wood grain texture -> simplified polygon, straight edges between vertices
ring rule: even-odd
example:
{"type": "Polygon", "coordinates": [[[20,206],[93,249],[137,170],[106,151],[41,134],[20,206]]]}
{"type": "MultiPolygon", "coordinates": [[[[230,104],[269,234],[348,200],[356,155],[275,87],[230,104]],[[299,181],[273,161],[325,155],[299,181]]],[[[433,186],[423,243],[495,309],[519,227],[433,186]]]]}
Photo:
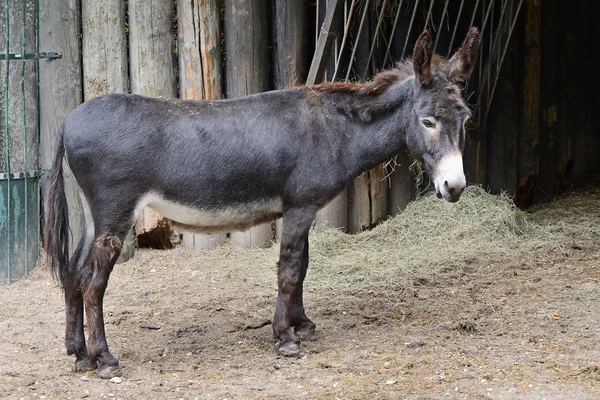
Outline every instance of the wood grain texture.
{"type": "MultiPolygon", "coordinates": [[[[220,9],[218,0],[205,0],[201,1],[185,0],[178,0],[177,4],[178,26],[178,45],[180,97],[186,99],[222,99],[222,81],[220,35],[220,9]]],[[[187,232],[182,232],[182,242],[185,248],[202,250],[215,248],[224,243],[227,239],[227,234],[202,234],[187,232]]]]}
{"type": "MultiPolygon", "coordinates": [[[[40,50],[49,51],[55,51],[63,55],[58,59],[40,59],[39,93],[40,97],[40,138],[41,146],[40,160],[42,169],[50,169],[54,155],[57,134],[65,117],[83,101],[80,44],[79,9],[77,0],[65,0],[58,2],[51,0],[39,0],[39,13],[40,26],[39,37],[40,50]]],[[[69,210],[70,229],[72,235],[71,252],[74,248],[82,234],[84,215],[78,194],[79,190],[68,167],[64,169],[65,189],[69,210]]],[[[45,179],[42,179],[42,193],[45,193],[45,179]]]]}
{"type": "MultiPolygon", "coordinates": [[[[177,87],[176,83],[173,20],[174,16],[171,2],[159,0],[129,0],[128,6],[129,20],[129,54],[131,89],[132,93],[156,97],[172,98],[177,97],[177,87]]],[[[150,231],[155,228],[163,227],[165,222],[159,214],[146,207],[141,212],[136,227],[137,234],[150,231]]]]}
{"type": "MultiPolygon", "coordinates": [[[[226,97],[232,98],[269,90],[268,71],[269,54],[268,47],[268,34],[267,1],[263,0],[248,1],[240,0],[225,0],[225,55],[226,97]]],[[[238,248],[267,247],[272,243],[273,235],[272,223],[263,223],[243,232],[231,232],[230,237],[233,245],[238,248]]]]}
{"type": "MultiPolygon", "coordinates": [[[[83,87],[84,101],[99,96],[111,93],[129,93],[129,83],[127,47],[125,9],[125,4],[119,0],[81,0],[82,12],[82,41],[83,87]]],[[[135,255],[136,239],[133,227],[126,237],[117,263],[125,262],[135,255]]]]}

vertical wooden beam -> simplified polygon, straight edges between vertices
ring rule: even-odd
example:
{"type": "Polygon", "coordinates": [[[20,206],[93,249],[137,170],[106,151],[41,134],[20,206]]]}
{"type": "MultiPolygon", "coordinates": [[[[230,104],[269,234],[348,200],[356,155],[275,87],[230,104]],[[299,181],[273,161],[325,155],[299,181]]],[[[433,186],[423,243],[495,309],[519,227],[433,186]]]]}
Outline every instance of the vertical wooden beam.
{"type": "MultiPolygon", "coordinates": [[[[129,0],[128,6],[129,18],[129,47],[131,90],[132,93],[156,97],[173,98],[177,97],[175,66],[173,24],[173,5],[171,1],[153,0],[129,0]]],[[[165,223],[164,218],[150,208],[144,208],[141,212],[136,225],[136,230],[138,235],[154,230],[171,237],[171,231],[163,228],[165,223]]],[[[158,243],[171,240],[165,237],[157,241],[158,243]]]]}
{"type": "MultiPolygon", "coordinates": [[[[225,20],[226,78],[226,96],[231,98],[269,90],[268,79],[269,46],[268,38],[267,0],[248,1],[242,0],[225,0],[225,20]]],[[[230,237],[233,245],[240,248],[263,247],[270,245],[273,234],[271,223],[263,223],[244,232],[231,232],[230,237]]]]}
{"type": "MultiPolygon", "coordinates": [[[[82,102],[82,79],[80,45],[80,32],[78,0],[63,0],[59,2],[52,0],[39,0],[39,20],[40,24],[39,37],[40,50],[55,51],[63,55],[58,59],[40,59],[39,93],[40,99],[40,160],[42,169],[50,169],[55,152],[56,136],[65,117],[82,102]]],[[[71,247],[73,251],[82,233],[84,218],[78,192],[78,188],[69,169],[64,168],[65,189],[69,210],[70,227],[73,241],[71,247]]],[[[46,180],[42,180],[44,190],[46,180]]]]}
{"type": "Polygon", "coordinates": [[[323,73],[329,61],[329,57],[331,49],[331,45],[335,37],[336,33],[334,29],[336,22],[341,12],[343,1],[341,0],[327,0],[327,7],[324,22],[320,28],[317,43],[309,71],[306,83],[309,86],[320,82],[323,78],[323,73]]]}
{"type": "Polygon", "coordinates": [[[390,180],[390,187],[388,191],[388,214],[393,216],[398,214],[404,210],[410,201],[414,200],[416,188],[416,181],[414,173],[410,172],[410,167],[412,160],[408,152],[409,151],[404,151],[396,157],[394,169],[389,178],[390,180]]]}
{"type": "MultiPolygon", "coordinates": [[[[273,35],[272,39],[274,83],[277,90],[297,86],[305,81],[307,70],[307,46],[308,11],[306,2],[293,0],[271,0],[273,35]]],[[[282,230],[282,218],[275,222],[275,231],[276,239],[280,241],[282,230]]]]}
{"type": "MultiPolygon", "coordinates": [[[[321,82],[324,76],[324,72],[328,65],[332,65],[330,59],[331,47],[336,36],[336,28],[342,25],[339,22],[341,15],[343,1],[339,0],[327,0],[325,11],[325,16],[319,30],[319,35],[307,78],[306,85],[309,86],[321,82]]],[[[348,194],[347,189],[345,189],[330,202],[320,209],[317,214],[315,227],[328,227],[335,228],[346,231],[348,224],[348,194]]]]}
{"type": "MultiPolygon", "coordinates": [[[[222,81],[220,33],[220,2],[216,0],[195,1],[191,0],[177,0],[178,33],[179,80],[180,98],[198,100],[202,99],[213,100],[222,98],[222,81]]],[[[187,232],[182,233],[182,242],[184,247],[192,249],[210,249],[218,247],[226,241],[227,234],[203,234],[187,232]]]]}
{"type": "MultiPolygon", "coordinates": [[[[99,96],[111,93],[129,93],[129,80],[127,66],[127,40],[125,30],[126,25],[125,10],[125,3],[119,0],[82,0],[82,33],[83,85],[84,101],[99,96]]],[[[123,262],[133,257],[135,253],[135,238],[134,229],[132,228],[125,240],[121,254],[117,262],[123,262]]]]}
{"type": "Polygon", "coordinates": [[[524,37],[525,47],[523,77],[523,108],[519,141],[518,175],[519,179],[518,186],[513,200],[517,206],[524,209],[532,204],[534,197],[534,192],[538,177],[539,159],[539,133],[540,111],[540,80],[541,58],[541,0],[526,0],[525,7],[524,37]]]}
{"type": "Polygon", "coordinates": [[[129,0],[128,6],[129,18],[129,49],[131,89],[132,93],[141,94],[150,96],[172,98],[177,97],[175,67],[173,27],[173,10],[171,2],[160,0],[129,0]]]}

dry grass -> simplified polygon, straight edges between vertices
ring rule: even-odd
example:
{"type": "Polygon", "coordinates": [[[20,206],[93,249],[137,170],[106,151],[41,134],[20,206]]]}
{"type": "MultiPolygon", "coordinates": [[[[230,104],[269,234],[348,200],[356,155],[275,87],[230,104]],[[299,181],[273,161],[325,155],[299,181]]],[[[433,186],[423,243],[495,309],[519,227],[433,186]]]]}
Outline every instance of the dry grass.
{"type": "MultiPolygon", "coordinates": [[[[493,195],[476,186],[469,186],[459,202],[451,204],[428,194],[411,203],[402,214],[387,220],[371,230],[352,235],[332,229],[314,229],[310,235],[310,286],[329,287],[333,284],[356,288],[362,286],[387,285],[405,279],[412,274],[427,276],[445,269],[483,260],[491,263],[533,252],[565,249],[586,242],[597,242],[600,237],[600,188],[570,194],[546,205],[537,207],[530,212],[524,212],[515,207],[508,195],[493,195]]],[[[205,254],[209,258],[224,260],[230,265],[244,265],[244,273],[273,275],[273,270],[264,266],[276,264],[279,247],[275,245],[270,248],[245,251],[236,251],[227,246],[205,254]]]]}

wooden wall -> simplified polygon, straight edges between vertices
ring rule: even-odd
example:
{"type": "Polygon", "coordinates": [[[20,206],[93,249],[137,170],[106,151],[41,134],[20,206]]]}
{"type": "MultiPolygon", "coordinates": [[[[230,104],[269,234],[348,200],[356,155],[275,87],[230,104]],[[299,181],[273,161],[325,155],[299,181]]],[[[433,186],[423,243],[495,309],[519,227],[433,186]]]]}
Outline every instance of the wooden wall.
{"type": "MultiPolygon", "coordinates": [[[[157,96],[203,99],[217,99],[301,84],[305,82],[315,47],[317,11],[323,22],[327,3],[305,1],[179,0],[175,2],[129,0],[126,4],[113,0],[64,0],[57,9],[45,0],[40,3],[40,50],[61,52],[62,59],[40,61],[42,167],[49,168],[57,130],[64,117],[83,100],[108,92],[127,91],[157,96]],[[107,12],[114,17],[106,19],[98,17],[107,12]]],[[[589,61],[599,32],[592,19],[600,6],[591,0],[581,1],[576,8],[557,0],[524,0],[518,23],[507,53],[486,125],[479,132],[472,132],[464,157],[468,183],[479,183],[495,192],[508,191],[522,207],[584,183],[600,174],[600,139],[592,119],[600,110],[594,94],[593,64],[589,61]],[[476,158],[484,161],[478,168],[476,158]]],[[[319,216],[324,225],[330,217],[342,222],[344,230],[358,231],[400,211],[414,197],[414,175],[407,169],[412,160],[404,154],[398,159],[401,166],[387,179],[385,170],[373,170],[352,184],[333,212],[319,216]]],[[[267,245],[277,236],[269,223],[256,231],[236,236],[240,247],[267,245]]],[[[224,242],[226,236],[184,235],[183,244],[191,249],[211,248],[224,242]]],[[[75,189],[67,173],[71,217],[75,241],[81,230],[81,211],[75,189]]],[[[376,12],[369,12],[367,35],[359,45],[357,58],[362,58],[375,38],[376,12]]],[[[394,42],[404,43],[410,15],[402,13],[394,42]]],[[[354,78],[367,78],[375,70],[371,65],[359,65],[354,78]]],[[[390,49],[394,58],[411,53],[396,45],[390,49]]],[[[441,38],[437,51],[447,45],[447,38],[441,38]]],[[[339,20],[331,25],[340,32],[343,26],[339,20]]],[[[375,48],[375,58],[382,58],[381,48],[375,48]]],[[[154,223],[146,221],[138,229],[145,229],[154,223]]],[[[158,222],[160,215],[143,215],[158,222]]],[[[416,24],[410,34],[425,27],[416,24]]],[[[441,12],[441,3],[435,5],[434,12],[441,12]]],[[[452,1],[448,12],[457,12],[452,1]]]]}

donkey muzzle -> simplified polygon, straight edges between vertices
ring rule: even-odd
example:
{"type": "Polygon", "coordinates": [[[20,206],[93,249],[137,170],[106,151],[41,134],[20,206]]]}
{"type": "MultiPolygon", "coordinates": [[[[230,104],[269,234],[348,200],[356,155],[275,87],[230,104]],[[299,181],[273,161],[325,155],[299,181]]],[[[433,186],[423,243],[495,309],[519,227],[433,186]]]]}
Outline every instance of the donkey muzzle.
{"type": "Polygon", "coordinates": [[[436,176],[434,179],[434,183],[438,198],[443,198],[450,202],[457,202],[466,187],[466,179],[463,168],[462,155],[460,152],[456,151],[457,152],[450,153],[442,157],[438,164],[436,176]]]}

